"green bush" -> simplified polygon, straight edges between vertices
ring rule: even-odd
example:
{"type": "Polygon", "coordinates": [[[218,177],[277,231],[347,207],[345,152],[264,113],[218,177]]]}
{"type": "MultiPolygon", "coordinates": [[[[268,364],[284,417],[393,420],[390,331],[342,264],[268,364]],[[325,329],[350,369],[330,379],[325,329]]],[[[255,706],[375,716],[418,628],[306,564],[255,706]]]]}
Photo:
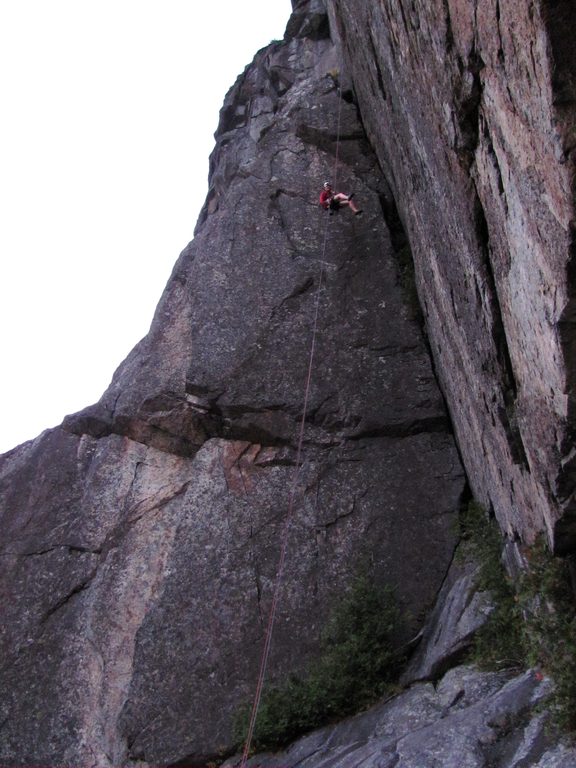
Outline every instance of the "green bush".
{"type": "MultiPolygon", "coordinates": [[[[357,577],[328,622],[322,638],[320,657],[303,677],[293,676],[282,683],[265,690],[260,706],[253,737],[253,747],[258,750],[278,749],[305,732],[361,710],[373,703],[391,688],[398,675],[402,660],[392,641],[398,630],[399,613],[391,589],[378,590],[368,576],[363,574],[357,577]]],[[[250,707],[243,707],[237,718],[234,733],[240,743],[244,740],[250,718],[250,707]]]]}
{"type": "Polygon", "coordinates": [[[495,520],[490,519],[481,505],[472,501],[461,517],[461,533],[465,557],[471,557],[479,566],[477,590],[490,592],[494,608],[487,621],[474,637],[471,652],[471,659],[483,669],[497,669],[519,667],[524,667],[526,654],[522,625],[522,616],[517,600],[514,583],[507,575],[501,559],[502,543],[502,536],[495,520]]]}
{"type": "Polygon", "coordinates": [[[576,734],[576,609],[575,598],[566,561],[554,556],[542,540],[525,550],[528,567],[514,584],[507,575],[501,560],[502,538],[496,523],[489,520],[481,506],[473,501],[462,517],[461,530],[465,553],[480,564],[478,589],[490,591],[494,602],[494,609],[485,625],[476,635],[470,657],[482,668],[492,669],[507,667],[539,667],[552,678],[555,688],[545,705],[552,715],[553,722],[564,732],[576,734]]]}
{"type": "Polygon", "coordinates": [[[576,605],[567,562],[552,555],[544,542],[540,541],[528,551],[529,569],[520,581],[517,599],[524,618],[523,632],[526,650],[526,659],[529,666],[540,666],[554,681],[555,689],[548,704],[557,725],[564,731],[576,734],[576,605]]]}

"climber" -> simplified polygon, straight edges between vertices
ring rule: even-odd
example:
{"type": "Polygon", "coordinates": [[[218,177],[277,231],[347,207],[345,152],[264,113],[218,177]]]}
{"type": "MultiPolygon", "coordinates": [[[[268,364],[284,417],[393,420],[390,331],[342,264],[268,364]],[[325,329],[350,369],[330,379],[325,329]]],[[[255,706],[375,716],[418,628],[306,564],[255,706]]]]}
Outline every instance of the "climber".
{"type": "Polygon", "coordinates": [[[353,194],[349,195],[346,195],[342,193],[334,193],[330,182],[326,181],[323,186],[323,189],[320,195],[319,202],[320,206],[325,210],[332,212],[339,210],[340,207],[347,206],[353,211],[354,215],[358,215],[362,213],[362,210],[357,208],[352,201],[353,194]]]}

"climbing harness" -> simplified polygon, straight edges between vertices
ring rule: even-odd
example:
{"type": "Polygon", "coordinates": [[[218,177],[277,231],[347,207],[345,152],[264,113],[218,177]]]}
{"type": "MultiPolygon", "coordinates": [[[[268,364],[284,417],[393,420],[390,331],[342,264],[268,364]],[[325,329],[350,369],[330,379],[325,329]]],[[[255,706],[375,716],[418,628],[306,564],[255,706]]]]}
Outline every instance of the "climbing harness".
{"type": "MultiPolygon", "coordinates": [[[[292,519],[302,456],[306,418],[310,393],[318,329],[320,298],[326,263],[325,259],[327,246],[329,220],[327,217],[323,238],[318,280],[315,296],[314,316],[303,402],[296,457],[290,490],[287,510],[282,527],[280,553],[271,606],[265,636],[264,648],[262,653],[256,690],[241,762],[239,768],[245,768],[248,761],[264,684],[271,647],[273,631],[279,600],[280,590],[287,554],[289,527],[292,519]]],[[[339,102],[333,179],[336,180],[338,170],[342,100],[341,87],[338,85],[338,96],[339,102]]]]}

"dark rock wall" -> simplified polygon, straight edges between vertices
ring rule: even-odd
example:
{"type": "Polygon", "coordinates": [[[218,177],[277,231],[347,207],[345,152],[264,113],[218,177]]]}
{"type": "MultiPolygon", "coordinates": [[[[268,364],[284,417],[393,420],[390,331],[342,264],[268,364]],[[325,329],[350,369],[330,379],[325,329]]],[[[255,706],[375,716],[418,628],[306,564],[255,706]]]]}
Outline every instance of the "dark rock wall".
{"type": "Polygon", "coordinates": [[[576,5],[568,0],[552,2],[505,0],[433,0],[425,4],[404,0],[335,0],[329,4],[334,33],[340,38],[347,69],[351,74],[368,135],[392,187],[412,247],[428,335],[474,494],[487,505],[492,505],[505,532],[529,540],[545,529],[560,552],[574,548],[574,309],[573,261],[574,249],[574,177],[576,62],[573,33],[576,23],[576,5]]]}
{"type": "Polygon", "coordinates": [[[158,765],[186,759],[200,761],[231,747],[230,726],[234,709],[253,695],[294,465],[314,315],[319,309],[315,361],[304,436],[305,450],[289,537],[289,554],[270,666],[272,680],[313,660],[322,624],[360,563],[370,562],[376,581],[393,583],[411,621],[405,633],[417,632],[442,583],[456,543],[454,523],[465,481],[422,332],[402,294],[395,251],[382,212],[394,205],[349,93],[342,99],[334,80],[336,59],[322,2],[299,3],[289,24],[287,39],[260,52],[226,97],[211,163],[210,191],[192,243],[183,251],[158,307],[150,332],[119,368],[101,402],[0,459],[1,582],[4,610],[0,680],[0,764],[5,765],[120,765],[135,759],[158,765]],[[332,175],[345,190],[354,190],[365,213],[356,219],[346,210],[330,218],[318,209],[317,196],[323,180],[332,175]],[[340,145],[336,143],[338,114],[341,118],[340,145]]]}

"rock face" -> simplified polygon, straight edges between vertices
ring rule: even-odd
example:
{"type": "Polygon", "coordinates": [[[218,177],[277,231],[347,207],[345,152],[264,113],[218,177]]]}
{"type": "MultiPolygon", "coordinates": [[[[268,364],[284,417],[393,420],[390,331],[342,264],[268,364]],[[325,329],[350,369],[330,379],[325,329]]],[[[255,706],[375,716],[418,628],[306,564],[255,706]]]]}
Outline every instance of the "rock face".
{"type": "MultiPolygon", "coordinates": [[[[446,674],[437,685],[421,683],[365,713],[342,723],[313,733],[296,743],[285,753],[274,755],[259,755],[248,762],[248,768],[412,768],[571,768],[576,764],[576,750],[563,745],[551,745],[543,714],[534,711],[549,688],[549,683],[532,670],[516,677],[508,673],[481,673],[471,667],[457,667],[446,674]]],[[[238,759],[231,759],[223,768],[238,766],[238,759]]]]}
{"type": "Polygon", "coordinates": [[[323,623],[361,563],[370,562],[376,581],[392,583],[412,619],[404,634],[417,632],[443,581],[455,546],[454,523],[464,486],[462,470],[422,332],[402,294],[395,248],[383,214],[395,207],[349,93],[336,87],[336,60],[323,3],[298,2],[284,42],[262,50],[225,99],[211,163],[210,191],[192,243],[183,251],[162,298],[149,334],[121,365],[102,401],[0,459],[2,543],[1,579],[5,619],[1,630],[0,761],[1,765],[118,766],[138,759],[156,765],[205,760],[231,747],[231,720],[236,707],[253,695],[291,484],[295,482],[298,435],[314,322],[317,326],[311,386],[304,428],[304,460],[296,478],[295,508],[288,529],[289,552],[270,665],[272,679],[313,661],[323,623]],[[365,213],[357,219],[345,210],[331,217],[317,209],[321,181],[329,177],[356,196],[365,213]]]}
{"type": "MultiPolygon", "coordinates": [[[[478,564],[460,554],[455,557],[435,608],[425,625],[420,643],[401,681],[406,689],[357,716],[308,734],[280,753],[255,755],[246,768],[399,768],[572,768],[576,763],[576,749],[573,743],[562,743],[548,720],[546,702],[553,685],[539,670],[483,672],[472,666],[458,665],[458,660],[492,609],[489,594],[477,591],[478,564]]],[[[239,768],[240,757],[232,757],[222,768],[239,768]]]]}
{"type": "Polygon", "coordinates": [[[558,552],[571,552],[576,542],[574,423],[574,123],[576,51],[572,41],[576,9],[568,0],[432,0],[421,8],[409,0],[295,0],[285,39],[261,51],[225,98],[211,162],[209,193],[192,242],[180,255],[147,336],[120,366],[100,402],[66,419],[63,425],[0,458],[1,586],[0,765],[82,766],[201,764],[232,750],[231,725],[235,709],[253,695],[284,531],[289,546],[268,676],[277,680],[314,662],[324,622],[360,566],[369,563],[376,583],[391,583],[409,620],[398,632],[399,644],[421,632],[422,642],[405,675],[406,692],[358,717],[307,737],[285,755],[258,759],[267,766],[412,768],[574,766],[574,752],[548,744],[543,716],[532,711],[549,686],[536,674],[481,674],[466,667],[450,670],[491,607],[474,589],[474,572],[449,568],[456,543],[455,521],[464,489],[463,473],[419,319],[401,284],[407,232],[412,248],[427,335],[475,496],[493,507],[505,533],[528,542],[545,529],[558,552]],[[330,217],[316,205],[325,178],[355,195],[364,212],[358,219],[345,209],[330,217]]]}
{"type": "Polygon", "coordinates": [[[367,132],[393,190],[412,247],[428,335],[473,492],[485,504],[492,505],[505,532],[529,540],[545,529],[558,552],[570,552],[576,543],[574,484],[574,180],[576,96],[576,50],[573,44],[576,8],[571,0],[518,2],[514,0],[433,0],[423,6],[408,0],[336,0],[329,4],[333,31],[337,30],[367,132]]]}
{"type": "Polygon", "coordinates": [[[406,684],[421,680],[437,680],[443,673],[460,660],[469,648],[474,635],[485,623],[494,607],[489,593],[480,591],[477,586],[479,568],[477,563],[469,562],[460,563],[455,559],[439,595],[436,604],[423,629],[418,646],[402,676],[401,682],[406,684]]]}

